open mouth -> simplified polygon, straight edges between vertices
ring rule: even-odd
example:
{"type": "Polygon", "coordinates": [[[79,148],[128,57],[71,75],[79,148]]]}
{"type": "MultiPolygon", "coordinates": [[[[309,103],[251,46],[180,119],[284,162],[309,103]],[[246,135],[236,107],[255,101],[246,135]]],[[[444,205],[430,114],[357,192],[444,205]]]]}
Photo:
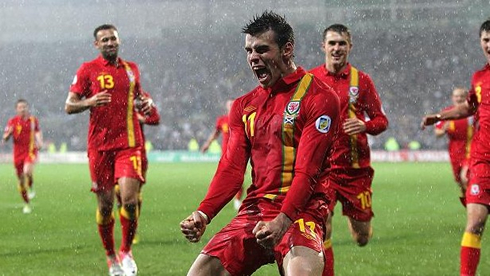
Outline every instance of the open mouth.
{"type": "Polygon", "coordinates": [[[331,55],[334,60],[340,60],[342,57],[342,55],[340,54],[333,54],[331,55]]]}
{"type": "Polygon", "coordinates": [[[268,76],[268,70],[266,68],[262,67],[263,68],[254,68],[254,71],[256,75],[258,80],[261,82],[265,80],[268,76]]]}

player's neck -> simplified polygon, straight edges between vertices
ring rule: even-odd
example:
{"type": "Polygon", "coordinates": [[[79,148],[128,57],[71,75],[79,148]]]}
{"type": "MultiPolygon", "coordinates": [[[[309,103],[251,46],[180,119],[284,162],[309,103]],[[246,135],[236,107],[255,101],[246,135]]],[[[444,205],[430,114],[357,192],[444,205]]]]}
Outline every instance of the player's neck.
{"type": "Polygon", "coordinates": [[[115,57],[104,57],[105,60],[111,64],[117,66],[118,64],[118,58],[117,56],[115,57]]]}
{"type": "Polygon", "coordinates": [[[288,63],[285,69],[282,73],[282,77],[284,77],[290,74],[295,72],[297,68],[297,67],[293,61],[289,62],[291,63],[288,63]]]}
{"type": "Polygon", "coordinates": [[[347,63],[341,64],[333,64],[326,62],[325,65],[326,70],[330,73],[335,75],[341,72],[347,67],[347,63]]]}

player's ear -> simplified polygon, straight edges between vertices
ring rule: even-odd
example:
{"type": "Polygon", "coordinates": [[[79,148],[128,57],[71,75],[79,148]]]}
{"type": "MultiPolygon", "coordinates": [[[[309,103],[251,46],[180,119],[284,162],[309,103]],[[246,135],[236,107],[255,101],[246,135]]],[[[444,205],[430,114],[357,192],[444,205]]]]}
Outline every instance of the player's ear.
{"type": "Polygon", "coordinates": [[[294,44],[290,42],[288,42],[283,46],[282,55],[283,57],[287,59],[292,59],[292,58],[294,54],[294,44]]]}

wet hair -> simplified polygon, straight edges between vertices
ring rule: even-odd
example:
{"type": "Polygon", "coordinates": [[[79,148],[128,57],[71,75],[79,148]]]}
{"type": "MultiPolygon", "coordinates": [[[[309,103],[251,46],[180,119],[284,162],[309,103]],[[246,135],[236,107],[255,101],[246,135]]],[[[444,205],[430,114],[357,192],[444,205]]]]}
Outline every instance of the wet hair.
{"type": "Polygon", "coordinates": [[[117,29],[114,25],[110,24],[105,24],[101,25],[96,28],[95,29],[93,33],[95,39],[97,40],[97,33],[102,30],[113,30],[117,31],[117,29]]]}
{"type": "Polygon", "coordinates": [[[327,33],[328,32],[330,31],[335,32],[341,34],[345,33],[347,36],[349,42],[352,43],[352,41],[351,34],[349,28],[342,24],[333,24],[326,28],[323,33],[323,41],[325,41],[327,33]]]}
{"type": "Polygon", "coordinates": [[[294,46],[294,32],[291,26],[287,22],[285,18],[271,11],[264,11],[261,16],[256,15],[249,23],[242,28],[242,33],[251,35],[256,36],[265,32],[272,30],[275,34],[275,41],[278,45],[281,49],[286,43],[291,42],[294,46]]]}
{"type": "Polygon", "coordinates": [[[20,98],[22,99],[18,99],[16,102],[15,107],[17,107],[17,105],[21,103],[25,103],[27,106],[28,104],[27,100],[20,98]]]}
{"type": "Polygon", "coordinates": [[[482,34],[485,30],[485,32],[489,32],[490,30],[490,18],[488,19],[484,22],[482,24],[479,31],[479,36],[480,38],[482,34]]]}
{"type": "Polygon", "coordinates": [[[459,91],[458,90],[463,92],[464,95],[468,95],[468,91],[469,93],[468,89],[467,89],[463,87],[455,87],[452,92],[451,94],[453,95],[455,91],[459,91]]]}

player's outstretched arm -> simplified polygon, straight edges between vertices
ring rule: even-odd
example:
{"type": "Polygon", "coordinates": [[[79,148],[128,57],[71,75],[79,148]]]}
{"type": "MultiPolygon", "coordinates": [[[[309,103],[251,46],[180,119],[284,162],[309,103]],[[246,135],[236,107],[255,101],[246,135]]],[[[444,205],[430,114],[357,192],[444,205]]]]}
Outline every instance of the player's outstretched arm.
{"type": "Polygon", "coordinates": [[[73,92],[69,92],[67,99],[65,103],[65,112],[68,114],[73,114],[80,113],[92,107],[101,106],[105,105],[111,102],[111,94],[106,91],[108,90],[104,90],[100,92],[89,98],[83,99],[78,94],[73,92]]]}
{"type": "Polygon", "coordinates": [[[207,216],[202,212],[198,211],[194,211],[194,212],[181,222],[180,225],[181,231],[187,240],[194,243],[199,241],[204,233],[208,222],[207,216]]]}
{"type": "Polygon", "coordinates": [[[213,141],[219,137],[220,133],[216,128],[210,135],[206,141],[203,145],[200,150],[203,154],[204,153],[209,149],[209,147],[213,141]]]}
{"type": "Polygon", "coordinates": [[[469,102],[467,101],[450,109],[441,112],[436,114],[430,114],[423,117],[420,125],[422,130],[427,126],[429,126],[443,120],[451,120],[465,118],[472,115],[476,112],[476,107],[470,106],[469,102]]]}

